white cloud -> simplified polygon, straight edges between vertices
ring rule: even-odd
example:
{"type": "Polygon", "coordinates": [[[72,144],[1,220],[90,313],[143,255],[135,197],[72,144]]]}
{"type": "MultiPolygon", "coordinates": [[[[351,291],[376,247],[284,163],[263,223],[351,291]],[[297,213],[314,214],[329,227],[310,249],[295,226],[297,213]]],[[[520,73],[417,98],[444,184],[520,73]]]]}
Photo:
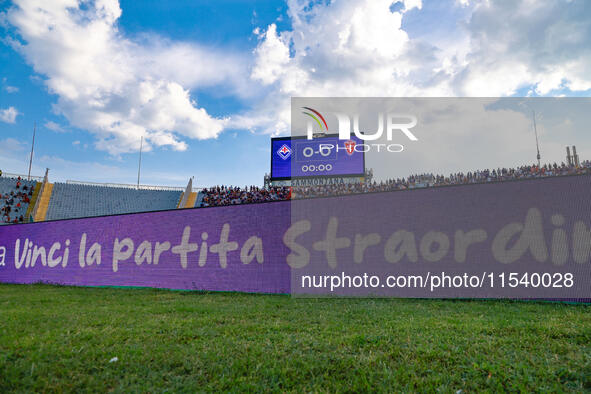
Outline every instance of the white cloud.
{"type": "Polygon", "coordinates": [[[548,95],[561,93],[566,89],[581,92],[591,88],[591,1],[519,0],[511,3],[493,0],[472,1],[464,0],[449,0],[449,6],[462,10],[454,16],[459,18],[449,32],[430,33],[431,26],[436,25],[432,20],[425,20],[425,29],[412,37],[404,30],[402,22],[412,8],[414,21],[434,16],[422,16],[423,4],[419,1],[404,1],[401,7],[393,7],[390,0],[350,0],[314,3],[303,0],[288,0],[292,29],[279,32],[274,24],[254,30],[260,41],[254,52],[255,63],[250,77],[269,87],[267,96],[259,102],[260,106],[244,116],[250,119],[251,127],[260,127],[271,133],[289,131],[289,97],[371,96],[390,97],[468,96],[489,97],[515,95],[519,89],[530,87],[535,94],[548,95]]]}
{"type": "Polygon", "coordinates": [[[66,132],[66,131],[62,126],[55,122],[51,121],[47,121],[44,125],[44,127],[50,130],[55,132],[62,133],[66,132]]]}
{"type": "Polygon", "coordinates": [[[264,34],[259,34],[260,29],[255,29],[254,33],[258,35],[261,40],[261,42],[254,52],[257,60],[252,72],[251,77],[256,80],[260,80],[263,84],[267,85],[275,82],[278,78],[286,73],[285,67],[290,61],[288,42],[277,35],[276,25],[272,23],[264,34]]]}
{"type": "Polygon", "coordinates": [[[9,93],[17,93],[19,90],[19,88],[14,86],[5,86],[5,91],[9,93]]]}
{"type": "Polygon", "coordinates": [[[458,83],[458,94],[474,96],[491,95],[512,95],[522,87],[534,86],[534,92],[539,95],[546,95],[566,89],[573,91],[585,91],[591,89],[591,48],[589,44],[591,37],[591,3],[587,1],[525,0],[514,1],[510,6],[503,2],[490,0],[477,2],[474,6],[471,17],[466,26],[471,39],[468,65],[458,83]]]}
{"type": "Polygon", "coordinates": [[[244,86],[244,62],[239,55],[225,53],[215,49],[182,42],[172,42],[157,36],[140,36],[133,40],[123,35],[116,24],[122,12],[117,0],[99,0],[81,5],[78,0],[58,0],[49,2],[40,0],[18,0],[6,13],[6,19],[15,29],[19,39],[13,42],[13,47],[21,52],[37,73],[43,75],[49,91],[58,97],[53,109],[68,120],[71,125],[94,133],[97,138],[96,146],[113,154],[137,150],[140,137],[145,136],[145,149],[150,150],[152,146],[168,146],[180,151],[187,148],[184,138],[204,139],[217,137],[229,120],[212,116],[190,94],[189,89],[218,85],[227,86],[227,91],[239,96],[247,94],[249,89],[244,86]]]}
{"type": "Polygon", "coordinates": [[[17,109],[11,106],[5,109],[0,109],[0,121],[13,124],[16,122],[16,118],[20,113],[17,109]]]}
{"type": "Polygon", "coordinates": [[[421,10],[422,1],[410,0],[404,1],[397,11],[391,11],[392,0],[339,1],[326,4],[320,2],[310,8],[309,1],[297,0],[288,0],[289,12],[293,29],[279,32],[274,24],[269,25],[261,34],[261,29],[255,31],[260,41],[254,52],[255,63],[250,77],[270,87],[259,108],[246,115],[253,123],[271,133],[285,133],[289,127],[289,96],[325,97],[330,96],[402,96],[453,95],[451,79],[436,78],[438,74],[446,74],[436,58],[436,49],[419,42],[413,42],[402,28],[402,18],[409,10],[421,10]]]}

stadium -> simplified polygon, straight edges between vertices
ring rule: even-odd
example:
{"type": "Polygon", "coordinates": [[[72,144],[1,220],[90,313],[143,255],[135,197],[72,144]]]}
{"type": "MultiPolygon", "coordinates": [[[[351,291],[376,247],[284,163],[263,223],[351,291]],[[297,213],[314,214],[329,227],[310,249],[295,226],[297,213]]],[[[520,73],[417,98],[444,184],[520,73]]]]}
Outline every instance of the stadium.
{"type": "MultiPolygon", "coordinates": [[[[587,76],[571,66],[554,89],[555,79],[538,76],[509,94],[487,87],[494,68],[482,71],[476,48],[463,60],[426,55],[416,69],[401,56],[429,50],[413,31],[439,32],[436,22],[448,18],[469,31],[471,43],[486,49],[483,32],[493,11],[512,11],[506,4],[451,1],[445,9],[430,1],[368,2],[361,8],[354,2],[278,2],[264,6],[240,3],[135,5],[123,1],[50,3],[19,1],[0,7],[0,28],[6,39],[0,45],[23,59],[2,81],[2,94],[25,110],[0,105],[0,213],[0,392],[591,392],[591,172],[587,76]],[[254,29],[255,44],[219,39],[218,20],[229,31],[269,22],[267,30],[254,29]],[[205,25],[219,47],[183,37],[205,25]],[[400,49],[378,39],[389,34],[406,43],[400,49]],[[448,97],[477,86],[481,97],[448,97]],[[440,63],[431,74],[424,66],[436,58],[440,63]],[[460,81],[464,89],[438,97],[460,81]],[[252,13],[252,22],[232,14],[252,13]],[[412,72],[391,66],[393,58],[412,72]],[[388,90],[387,83],[409,90],[388,90]],[[407,86],[419,74],[428,77],[407,86]],[[237,42],[251,49],[237,52],[237,42]]],[[[589,6],[574,1],[559,18],[577,25],[577,15],[589,14],[589,6]]],[[[538,22],[516,13],[502,17],[536,26],[538,22]]],[[[430,36],[428,41],[448,49],[455,46],[430,36]]],[[[552,16],[560,12],[546,4],[552,16]]],[[[579,38],[569,34],[569,46],[579,38]]]]}
{"type": "MultiPolygon", "coordinates": [[[[286,295],[255,295],[247,293],[299,293],[289,285],[291,275],[281,250],[275,247],[282,240],[272,238],[272,250],[249,256],[243,243],[240,255],[228,253],[227,260],[214,267],[203,252],[181,260],[165,253],[170,247],[161,248],[130,234],[138,248],[113,246],[120,255],[111,268],[109,253],[100,253],[112,226],[125,232],[125,219],[151,226],[167,232],[178,231],[173,224],[177,221],[176,211],[191,219],[189,223],[206,222],[201,251],[209,231],[213,240],[220,225],[205,215],[230,210],[246,210],[244,216],[258,216],[264,228],[277,226],[277,215],[288,216],[285,211],[290,201],[326,201],[330,205],[341,204],[330,200],[363,196],[386,196],[389,202],[426,191],[463,189],[473,196],[476,188],[531,187],[546,194],[565,189],[548,182],[569,182],[565,188],[578,195],[577,186],[590,190],[591,163],[569,157],[569,163],[467,172],[448,175],[421,174],[395,180],[314,186],[216,187],[193,190],[191,179],[184,190],[153,186],[50,182],[47,174],[42,178],[5,174],[0,179],[5,225],[0,233],[5,246],[13,229],[26,238],[22,247],[17,240],[13,271],[10,253],[3,246],[0,276],[3,283],[30,283],[31,288],[3,284],[7,332],[5,339],[19,345],[24,328],[29,345],[8,346],[2,367],[5,389],[18,389],[19,385],[60,390],[155,387],[160,384],[177,389],[246,390],[259,385],[278,390],[346,389],[328,372],[342,363],[378,363],[383,370],[357,372],[352,383],[356,390],[403,388],[453,388],[502,390],[519,387],[577,390],[587,388],[587,367],[574,367],[570,375],[553,368],[556,380],[546,375],[548,353],[569,349],[568,359],[580,353],[579,346],[587,347],[588,298],[568,298],[566,304],[537,301],[462,300],[291,298],[286,295]],[[53,357],[59,357],[79,378],[58,377],[49,370],[53,357]],[[258,351],[279,356],[289,351],[293,370],[278,369],[258,351]],[[102,254],[104,270],[68,274],[43,268],[72,266],[86,269],[100,266],[102,254]],[[329,349],[336,354],[336,366],[315,361],[315,353],[329,349]],[[147,376],[140,366],[147,362],[175,379],[147,376]],[[460,334],[469,353],[450,365],[449,359],[460,347],[455,332],[460,334]],[[492,353],[501,363],[518,363],[496,371],[483,355],[492,353]],[[409,370],[388,357],[393,350],[413,364],[409,370]],[[156,330],[176,333],[161,344],[153,340],[156,330]],[[79,220],[84,232],[80,241],[68,231],[79,220]],[[143,262],[164,268],[147,274],[137,270],[143,262]],[[23,375],[29,356],[41,373],[23,375]],[[64,252],[45,241],[68,237],[64,252]],[[513,346],[516,340],[525,346],[505,355],[499,346],[513,346]],[[439,371],[427,377],[421,377],[421,368],[436,365],[439,371]],[[226,379],[203,376],[206,371],[217,374],[231,366],[226,379]],[[320,375],[302,386],[298,379],[301,373],[320,375]],[[259,276],[242,268],[257,259],[259,276]],[[148,287],[187,290],[189,294],[144,289],[148,287]],[[538,358],[521,365],[523,354],[536,352],[538,358]],[[78,357],[67,354],[78,347],[92,353],[78,357]],[[53,316],[52,328],[44,334],[45,316],[53,316]],[[114,338],[94,337],[108,327],[114,338]],[[262,374],[249,372],[249,363],[256,363],[262,374]],[[111,368],[106,361],[125,363],[125,367],[111,368]],[[406,340],[403,345],[391,341],[390,334],[406,340]],[[544,368],[535,384],[527,379],[544,368]],[[59,348],[63,339],[71,343],[72,349],[59,348]],[[458,362],[470,371],[455,372],[458,362]],[[63,330],[74,337],[59,339],[63,330]],[[91,288],[62,287],[57,285],[91,286],[91,288]],[[103,367],[91,367],[103,357],[103,367]],[[339,340],[331,335],[334,331],[343,333],[339,340]],[[191,349],[199,353],[199,359],[190,356],[191,349]],[[296,367],[308,358],[310,365],[296,367]],[[38,348],[40,339],[48,349],[38,348]],[[132,367],[131,377],[122,377],[132,367]]],[[[436,293],[435,297],[465,298],[465,293],[436,293]]],[[[308,286],[329,289],[327,283],[308,286]]],[[[239,232],[232,222],[233,238],[239,232]]],[[[406,290],[397,296],[414,296],[406,290]]]]}

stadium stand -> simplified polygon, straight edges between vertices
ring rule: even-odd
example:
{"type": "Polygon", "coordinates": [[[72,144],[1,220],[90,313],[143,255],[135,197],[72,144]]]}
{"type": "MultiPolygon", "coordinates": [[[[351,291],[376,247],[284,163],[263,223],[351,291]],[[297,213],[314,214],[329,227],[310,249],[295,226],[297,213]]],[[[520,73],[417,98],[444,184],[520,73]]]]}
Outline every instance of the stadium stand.
{"type": "Polygon", "coordinates": [[[233,205],[257,202],[316,197],[402,190],[419,188],[506,181],[541,178],[556,176],[581,175],[591,174],[591,161],[585,161],[579,166],[560,164],[549,164],[539,167],[535,165],[529,165],[516,168],[512,168],[477,170],[472,172],[451,174],[447,176],[430,174],[419,174],[400,179],[391,179],[379,182],[355,183],[317,186],[277,187],[266,189],[261,189],[253,186],[242,189],[237,187],[218,186],[202,190],[203,196],[198,207],[233,205]]]}
{"type": "Polygon", "coordinates": [[[171,209],[176,208],[180,198],[181,191],[157,190],[140,190],[128,188],[91,185],[60,183],[54,183],[53,190],[47,213],[46,220],[50,220],[118,214],[171,209]]]}
{"type": "Polygon", "coordinates": [[[412,175],[406,178],[374,182],[317,186],[275,187],[263,188],[252,186],[243,188],[230,186],[217,186],[194,192],[190,181],[184,193],[180,190],[137,189],[123,186],[75,183],[57,183],[26,181],[19,177],[0,177],[0,224],[27,222],[30,216],[35,215],[34,221],[53,220],[185,208],[233,205],[272,201],[386,191],[454,185],[507,181],[555,176],[580,175],[591,174],[591,161],[585,161],[578,166],[561,164],[545,165],[541,167],[531,165],[514,168],[475,171],[451,174],[447,176],[430,174],[412,175]]]}
{"type": "Polygon", "coordinates": [[[11,223],[22,223],[27,221],[27,213],[36,183],[35,181],[28,181],[21,178],[0,177],[0,211],[2,216],[0,220],[0,225],[11,223]]]}
{"type": "Polygon", "coordinates": [[[391,191],[430,187],[435,187],[481,183],[512,181],[517,180],[543,178],[555,176],[562,176],[591,174],[591,161],[585,161],[579,166],[560,164],[549,164],[539,167],[535,165],[528,165],[515,168],[506,168],[478,170],[465,173],[460,172],[446,176],[441,175],[427,174],[412,175],[407,178],[397,179],[391,179],[381,182],[304,187],[293,188],[293,198],[309,198],[313,197],[341,195],[359,193],[391,191]]]}
{"type": "Polygon", "coordinates": [[[243,189],[239,187],[216,186],[208,189],[202,189],[203,197],[200,204],[200,207],[233,205],[262,202],[268,201],[285,200],[290,199],[290,189],[285,187],[271,187],[267,189],[254,186],[247,187],[243,189]]]}

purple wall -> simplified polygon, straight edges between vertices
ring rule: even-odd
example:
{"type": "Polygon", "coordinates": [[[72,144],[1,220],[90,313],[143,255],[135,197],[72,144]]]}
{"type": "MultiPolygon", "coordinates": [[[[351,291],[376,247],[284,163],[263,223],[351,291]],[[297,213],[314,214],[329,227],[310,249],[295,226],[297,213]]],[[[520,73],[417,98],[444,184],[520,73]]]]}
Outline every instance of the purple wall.
{"type": "Polygon", "coordinates": [[[0,227],[0,282],[19,283],[49,282],[72,285],[144,286],[164,288],[254,292],[365,295],[371,294],[403,297],[552,298],[591,299],[591,176],[574,176],[525,181],[472,185],[236,206],[146,213],[7,226],[0,227]],[[452,275],[471,275],[523,273],[572,273],[575,285],[568,287],[514,287],[485,286],[474,288],[404,288],[352,289],[302,288],[300,284],[304,275],[389,275],[437,275],[443,272],[452,275]],[[334,236],[345,243],[330,255],[321,249],[331,243],[329,223],[337,224],[334,236]],[[365,248],[359,260],[357,240],[370,235],[375,242],[365,248]],[[472,235],[469,245],[461,246],[470,230],[472,235]],[[47,256],[52,247],[56,250],[51,261],[47,256]],[[25,243],[32,253],[28,256],[23,250],[25,243]],[[291,242],[285,236],[298,232],[291,242]],[[67,262],[63,264],[67,244],[67,262]],[[100,256],[100,265],[93,257],[100,256]],[[220,242],[226,233],[226,242],[220,242]]]}
{"type": "MultiPolygon", "coordinates": [[[[285,250],[280,239],[289,218],[289,201],[267,204],[167,211],[48,222],[0,227],[0,246],[7,249],[3,260],[0,248],[0,275],[0,282],[23,283],[45,282],[83,286],[144,286],[161,288],[280,293],[289,293],[289,267],[282,263],[285,250]],[[55,260],[62,258],[62,262],[53,267],[43,265],[41,257],[27,267],[26,255],[19,269],[15,260],[17,239],[19,243],[18,256],[22,256],[23,246],[27,239],[36,246],[45,248],[47,255],[55,242],[60,242],[60,248],[54,255],[55,260]],[[226,262],[214,245],[219,243],[224,224],[228,229],[228,241],[230,249],[237,248],[226,252],[226,262]],[[181,261],[182,238],[186,228],[190,229],[187,250],[186,268],[181,261]],[[95,242],[101,245],[101,264],[92,261],[90,249],[95,242]],[[160,254],[157,265],[154,260],[157,243],[170,242],[170,248],[160,254]],[[113,259],[117,239],[122,255],[115,265],[113,259]],[[128,244],[128,240],[132,240],[134,252],[125,260],[128,249],[124,244],[128,244]],[[67,243],[69,242],[67,264],[62,265],[67,243]],[[85,252],[81,250],[82,234],[86,234],[85,252]],[[258,262],[256,252],[262,255],[262,263],[258,262]],[[257,237],[263,245],[262,252],[256,238],[251,237],[257,237]],[[206,236],[207,247],[203,244],[204,232],[206,236]],[[84,255],[82,268],[80,261],[80,254],[84,255]]],[[[158,245],[163,250],[166,246],[158,245]]]]}
{"type": "Polygon", "coordinates": [[[291,222],[308,223],[309,231],[301,231],[295,242],[310,253],[309,263],[299,251],[291,254],[299,268],[292,270],[292,294],[308,294],[373,295],[403,297],[538,298],[591,299],[591,176],[570,176],[507,182],[444,187],[338,197],[325,199],[294,201],[291,205],[291,222]],[[431,289],[427,287],[365,287],[335,288],[302,286],[302,276],[338,276],[343,275],[375,275],[383,281],[389,276],[420,276],[423,281],[434,280],[435,275],[474,276],[476,287],[452,286],[431,289]],[[516,287],[508,286],[508,276],[513,273],[521,280],[524,274],[552,276],[552,286],[533,286],[525,280],[516,287]],[[573,286],[560,286],[559,280],[565,273],[573,276],[573,286]],[[330,255],[323,249],[338,242],[340,246],[330,255]],[[501,286],[501,274],[505,275],[505,287],[501,286]],[[489,278],[491,274],[494,280],[491,287],[489,278]]]}

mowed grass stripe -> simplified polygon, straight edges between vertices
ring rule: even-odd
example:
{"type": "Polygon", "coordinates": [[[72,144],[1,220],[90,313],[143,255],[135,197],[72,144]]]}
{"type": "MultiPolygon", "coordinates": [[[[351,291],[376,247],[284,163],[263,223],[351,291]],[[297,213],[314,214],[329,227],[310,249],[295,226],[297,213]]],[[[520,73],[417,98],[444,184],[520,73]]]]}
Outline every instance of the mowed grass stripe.
{"type": "Polygon", "coordinates": [[[43,285],[0,285],[0,392],[19,391],[199,391],[433,391],[456,392],[513,390],[576,391],[591,390],[591,306],[536,302],[379,299],[297,299],[286,296],[216,293],[178,292],[147,289],[80,288],[43,285]]]}

